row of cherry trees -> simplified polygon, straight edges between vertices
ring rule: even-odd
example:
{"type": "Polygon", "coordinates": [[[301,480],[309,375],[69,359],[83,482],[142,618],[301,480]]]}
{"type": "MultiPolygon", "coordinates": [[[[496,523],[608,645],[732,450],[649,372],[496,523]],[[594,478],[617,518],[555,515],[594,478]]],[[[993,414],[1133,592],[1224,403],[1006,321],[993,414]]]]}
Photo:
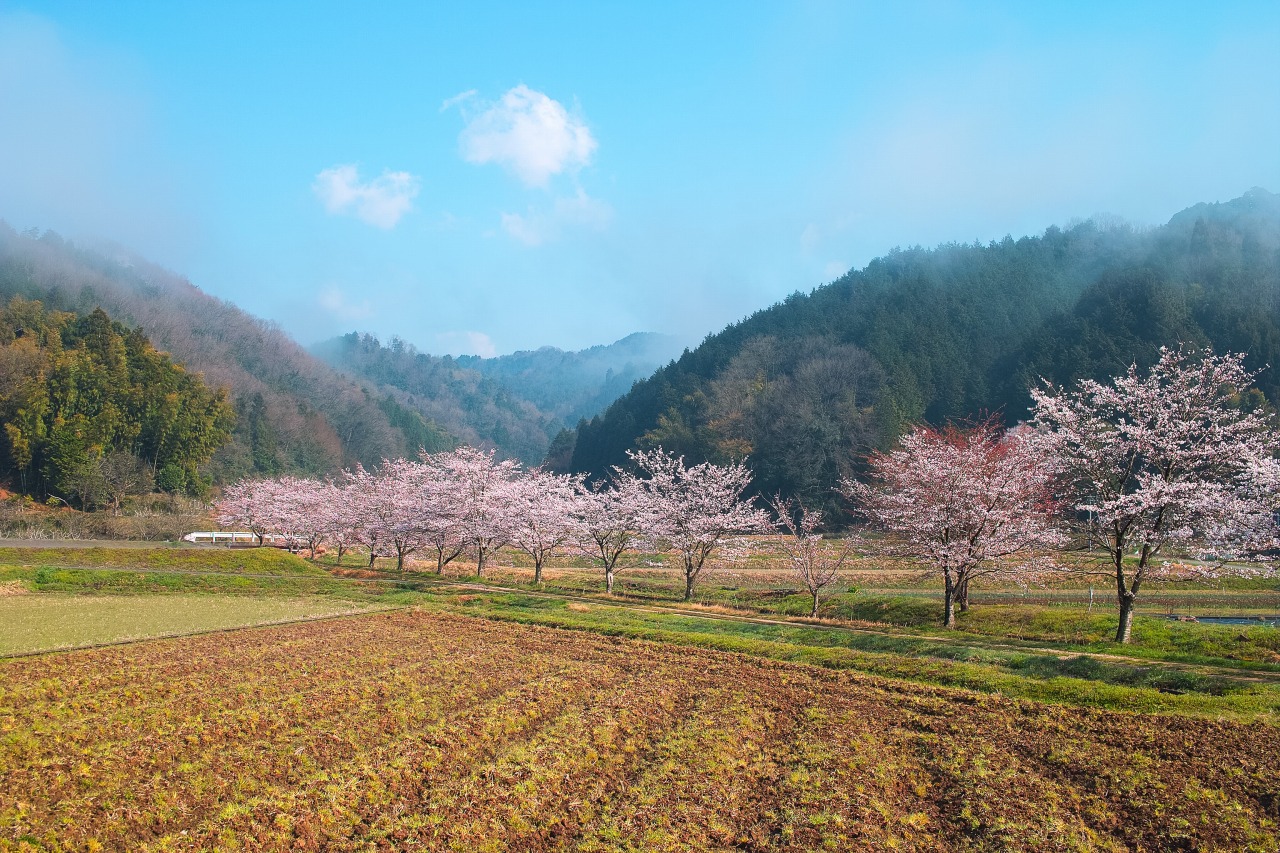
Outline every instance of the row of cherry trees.
{"type": "Polygon", "coordinates": [[[294,479],[242,482],[228,489],[220,505],[220,522],[290,537],[313,550],[322,541],[342,552],[353,544],[367,549],[371,559],[394,556],[400,570],[411,553],[433,553],[438,571],[465,553],[474,557],[478,576],[496,549],[510,544],[531,555],[537,582],[548,556],[569,552],[588,554],[601,566],[609,593],[627,551],[666,550],[678,555],[688,601],[714,552],[729,553],[750,543],[740,535],[781,528],[788,564],[811,594],[815,616],[821,593],[836,580],[855,540],[865,549],[921,564],[943,578],[945,625],[954,626],[956,607],[966,609],[973,580],[998,572],[1026,582],[1062,570],[1105,575],[1115,585],[1119,607],[1118,642],[1128,642],[1135,600],[1146,580],[1259,574],[1259,567],[1224,561],[1223,556],[1255,556],[1280,544],[1276,523],[1280,447],[1270,414],[1250,388],[1255,375],[1244,368],[1244,355],[1166,348],[1149,372],[1133,369],[1107,383],[1083,381],[1070,390],[1047,385],[1035,391],[1031,423],[1006,432],[991,420],[969,427],[916,427],[891,452],[871,455],[867,480],[844,480],[841,489],[863,520],[886,535],[845,541],[843,548],[823,541],[821,515],[780,496],[772,501],[773,519],[743,497],[752,476],[745,464],[689,466],[661,449],[631,453],[633,470],[614,469],[604,483],[588,488],[581,477],[531,470],[471,448],[384,463],[372,472],[358,468],[336,483],[294,479]],[[1107,555],[1102,565],[1053,560],[1052,551],[1086,543],[1107,555]]]}
{"type": "Polygon", "coordinates": [[[880,551],[920,563],[944,577],[946,626],[954,626],[954,605],[967,606],[969,584],[981,575],[1000,571],[1026,581],[1052,570],[1102,575],[1115,585],[1119,610],[1116,642],[1129,642],[1135,601],[1144,582],[1154,579],[1194,579],[1275,574],[1266,552],[1280,545],[1276,523],[1280,500],[1280,447],[1272,414],[1251,386],[1256,374],[1244,368],[1244,354],[1215,355],[1211,350],[1162,349],[1157,363],[1146,373],[1134,366],[1107,384],[1085,379],[1070,390],[1049,385],[1033,390],[1033,417],[1027,426],[1003,434],[992,421],[967,429],[918,427],[903,437],[897,450],[872,456],[868,481],[843,481],[842,489],[868,523],[888,535],[874,544],[880,551]],[[1057,563],[1045,553],[1070,543],[1083,550],[1102,549],[1104,561],[1057,563]],[[1226,561],[1230,556],[1263,560],[1252,564],[1226,561]]]}
{"type": "Polygon", "coordinates": [[[573,552],[592,556],[603,569],[607,591],[611,592],[624,554],[641,548],[670,551],[680,559],[687,601],[714,554],[735,555],[750,542],[742,536],[771,528],[768,516],[743,497],[751,476],[745,464],[685,466],[683,460],[659,449],[632,453],[633,470],[614,469],[605,482],[588,488],[580,475],[555,475],[539,469],[525,470],[516,462],[496,459],[493,453],[464,447],[448,452],[422,455],[419,460],[386,460],[372,471],[357,467],[335,482],[288,477],[240,482],[226,489],[217,507],[219,524],[245,527],[259,536],[280,535],[313,552],[323,543],[336,550],[339,560],[347,549],[356,545],[368,551],[371,567],[379,557],[394,557],[401,572],[409,556],[423,552],[434,558],[437,573],[465,554],[474,558],[478,577],[499,547],[513,546],[528,554],[534,562],[535,583],[541,581],[544,564],[552,555],[573,552]]]}

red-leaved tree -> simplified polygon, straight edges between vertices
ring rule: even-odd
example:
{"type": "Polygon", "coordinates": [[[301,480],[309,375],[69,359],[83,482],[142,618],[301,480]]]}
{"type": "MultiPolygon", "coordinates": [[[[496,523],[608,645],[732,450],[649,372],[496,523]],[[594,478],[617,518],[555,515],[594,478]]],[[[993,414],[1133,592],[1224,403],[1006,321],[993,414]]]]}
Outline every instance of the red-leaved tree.
{"type": "Polygon", "coordinates": [[[1065,541],[1055,524],[1056,506],[1052,498],[1055,467],[1041,437],[1026,429],[1002,433],[996,422],[989,420],[966,429],[951,424],[943,429],[919,426],[903,436],[897,449],[870,457],[870,482],[842,481],[841,489],[871,526],[886,535],[873,546],[880,552],[901,558],[941,575],[944,582],[944,626],[954,628],[956,599],[967,605],[968,587],[976,577],[997,572],[1025,575],[1048,564],[1039,554],[1065,541]]]}

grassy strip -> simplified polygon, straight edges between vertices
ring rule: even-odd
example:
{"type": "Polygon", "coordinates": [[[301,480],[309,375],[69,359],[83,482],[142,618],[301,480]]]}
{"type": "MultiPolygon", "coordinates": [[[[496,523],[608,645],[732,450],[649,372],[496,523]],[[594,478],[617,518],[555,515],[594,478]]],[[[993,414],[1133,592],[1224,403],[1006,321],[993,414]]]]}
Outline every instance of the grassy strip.
{"type": "Polygon", "coordinates": [[[302,599],[206,595],[120,596],[46,595],[0,597],[0,656],[73,648],[92,645],[324,617],[367,610],[367,606],[348,601],[327,600],[310,596],[302,599]]]}
{"type": "Polygon", "coordinates": [[[272,548],[234,549],[204,548],[26,548],[0,547],[0,564],[29,566],[96,567],[116,567],[178,571],[209,571],[269,575],[328,576],[324,570],[288,552],[272,548]]]}
{"type": "Polygon", "coordinates": [[[1248,685],[1191,673],[1108,664],[1095,659],[998,652],[965,646],[922,642],[917,638],[879,636],[792,626],[763,625],[658,613],[639,613],[620,606],[590,605],[520,595],[476,594],[440,599],[435,606],[490,618],[710,648],[840,669],[850,669],[895,678],[1050,702],[1127,711],[1270,720],[1280,717],[1280,686],[1264,684],[1248,685]]]}
{"type": "Polygon", "coordinates": [[[179,572],[141,571],[13,566],[0,565],[0,583],[20,582],[28,591],[134,595],[141,594],[180,593],[193,594],[205,593],[288,596],[313,595],[356,600],[381,598],[387,591],[397,591],[394,586],[333,579],[323,574],[316,576],[294,576],[248,577],[231,574],[199,574],[179,572]]]}
{"type": "MultiPolygon", "coordinates": [[[[1052,647],[1067,652],[1114,654],[1160,661],[1272,671],[1280,671],[1280,630],[1274,628],[1177,622],[1159,617],[1138,615],[1135,620],[1131,644],[1119,645],[1112,642],[1116,625],[1116,613],[1104,606],[1091,613],[1078,608],[1015,604],[983,604],[957,615],[958,627],[955,635],[973,643],[997,641],[1003,644],[1052,647]]],[[[899,633],[937,635],[941,630],[942,602],[929,596],[891,595],[858,592],[833,595],[824,600],[819,614],[824,619],[866,623],[899,633]]],[[[708,588],[700,601],[780,617],[802,617],[810,614],[811,598],[783,590],[742,592],[737,600],[729,600],[717,588],[708,588]]],[[[503,578],[503,584],[536,590],[584,596],[582,587],[552,580],[537,590],[527,583],[503,578]]],[[[644,594],[622,596],[652,606],[682,606],[682,602],[671,596],[651,596],[644,594]]],[[[608,600],[603,594],[591,589],[584,595],[608,600]]]]}

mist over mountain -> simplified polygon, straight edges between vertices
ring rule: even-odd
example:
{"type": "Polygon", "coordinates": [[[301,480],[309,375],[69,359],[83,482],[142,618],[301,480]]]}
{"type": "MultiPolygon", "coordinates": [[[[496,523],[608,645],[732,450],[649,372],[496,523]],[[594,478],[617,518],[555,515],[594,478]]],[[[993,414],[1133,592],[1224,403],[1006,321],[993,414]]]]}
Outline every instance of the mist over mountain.
{"type": "Polygon", "coordinates": [[[492,447],[532,465],[542,461],[558,433],[595,414],[681,351],[676,338],[653,333],[635,333],[612,344],[571,352],[552,347],[489,358],[474,356],[436,356],[422,353],[398,337],[384,345],[373,335],[353,332],[312,346],[311,351],[331,365],[394,396],[403,406],[418,412],[466,443],[492,447]]]}
{"type": "MultiPolygon", "coordinates": [[[[644,333],[574,353],[549,347],[492,358],[431,356],[394,337],[385,345],[371,335],[351,332],[307,351],[276,327],[202,291],[185,279],[118,248],[86,248],[52,234],[0,226],[0,301],[19,296],[85,317],[100,307],[216,388],[226,388],[236,413],[230,441],[201,470],[216,483],[254,474],[315,473],[466,443],[496,448],[505,456],[598,474],[626,460],[626,449],[661,445],[693,460],[749,457],[761,493],[780,491],[825,503],[837,478],[854,470],[869,449],[888,447],[908,424],[966,418],[993,411],[1014,423],[1027,412],[1027,387],[1042,376],[1056,382],[1112,376],[1134,362],[1149,365],[1161,345],[1185,344],[1246,352],[1253,370],[1280,364],[1280,197],[1257,188],[1230,202],[1190,206],[1158,228],[1138,228],[1109,219],[1087,220],[1015,240],[896,249],[812,293],[797,293],[722,330],[672,361],[680,346],[670,337],[644,333]]],[[[1260,390],[1274,404],[1280,397],[1280,371],[1269,367],[1258,378],[1260,390]]]]}
{"type": "Polygon", "coordinates": [[[18,296],[42,302],[45,307],[87,316],[100,306],[114,320],[139,329],[160,349],[191,371],[201,373],[209,387],[228,389],[237,416],[231,439],[204,468],[216,483],[249,475],[291,472],[326,473],[354,463],[372,464],[384,457],[404,456],[423,444],[451,446],[453,438],[385,395],[377,395],[316,359],[275,325],[205,293],[185,279],[120,248],[97,249],[78,246],[51,232],[28,231],[21,234],[0,222],[0,303],[18,296]]]}
{"type": "MultiPolygon", "coordinates": [[[[626,463],[626,449],[661,445],[694,461],[749,456],[760,493],[782,491],[825,504],[838,477],[855,469],[868,450],[888,447],[909,423],[962,419],[997,411],[1011,424],[1027,414],[1029,385],[1043,377],[1059,383],[1115,375],[1132,363],[1149,366],[1161,345],[1187,344],[1248,353],[1252,370],[1280,365],[1280,197],[1256,188],[1225,204],[1199,204],[1176,215],[1164,226],[1146,229],[1104,219],[1048,228],[1042,235],[987,243],[897,249],[809,294],[799,293],[724,329],[635,387],[578,429],[569,468],[599,475],[611,465],[626,463]]],[[[1280,369],[1264,369],[1257,384],[1273,404],[1280,399],[1280,369]]]]}

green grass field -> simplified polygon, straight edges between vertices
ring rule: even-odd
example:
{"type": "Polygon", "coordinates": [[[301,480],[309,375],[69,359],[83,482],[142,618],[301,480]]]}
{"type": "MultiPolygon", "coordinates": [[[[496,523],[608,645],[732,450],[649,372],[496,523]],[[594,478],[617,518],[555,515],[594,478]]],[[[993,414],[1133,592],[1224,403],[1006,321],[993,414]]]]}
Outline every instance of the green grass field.
{"type": "Polygon", "coordinates": [[[0,597],[0,656],[76,647],[152,637],[240,627],[359,612],[368,608],[354,603],[314,597],[298,598],[273,598],[219,595],[135,595],[129,596],[12,594],[0,597]]]}

